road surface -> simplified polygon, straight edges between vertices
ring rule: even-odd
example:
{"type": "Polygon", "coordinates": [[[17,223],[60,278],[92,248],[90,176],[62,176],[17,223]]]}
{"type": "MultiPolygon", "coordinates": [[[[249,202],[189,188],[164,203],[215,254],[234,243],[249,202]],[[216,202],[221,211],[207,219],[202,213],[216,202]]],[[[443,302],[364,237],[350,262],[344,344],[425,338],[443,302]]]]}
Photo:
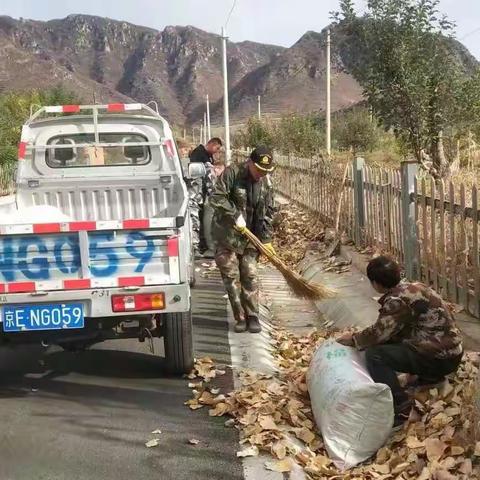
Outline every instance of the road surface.
{"type": "MultiPolygon", "coordinates": [[[[225,419],[209,418],[206,411],[192,412],[183,404],[191,395],[185,379],[168,377],[163,372],[164,363],[162,357],[150,353],[148,344],[133,339],[105,342],[84,353],[68,353],[56,348],[26,348],[21,351],[0,350],[0,480],[111,480],[135,479],[188,480],[243,479],[242,465],[235,455],[239,448],[237,431],[223,427],[225,419]],[[157,429],[161,430],[159,446],[148,449],[143,444],[156,436],[150,433],[157,429]],[[190,438],[201,442],[195,446],[188,444],[190,438]]],[[[219,363],[231,364],[225,297],[217,275],[210,279],[201,279],[193,293],[195,348],[197,356],[210,355],[219,363]]],[[[220,381],[227,391],[233,387],[231,369],[220,381]]],[[[163,353],[162,341],[156,340],[157,353],[163,353]]]]}

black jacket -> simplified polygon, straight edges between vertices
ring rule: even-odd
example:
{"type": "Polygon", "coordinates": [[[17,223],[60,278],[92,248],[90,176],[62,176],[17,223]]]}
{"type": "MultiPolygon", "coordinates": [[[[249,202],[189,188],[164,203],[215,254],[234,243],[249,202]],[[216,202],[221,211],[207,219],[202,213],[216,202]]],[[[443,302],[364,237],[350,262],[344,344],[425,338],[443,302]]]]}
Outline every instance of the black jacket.
{"type": "Polygon", "coordinates": [[[213,163],[213,160],[211,156],[207,151],[204,146],[204,145],[201,144],[198,146],[191,152],[190,157],[190,162],[192,162],[209,163],[207,162],[213,163]]]}

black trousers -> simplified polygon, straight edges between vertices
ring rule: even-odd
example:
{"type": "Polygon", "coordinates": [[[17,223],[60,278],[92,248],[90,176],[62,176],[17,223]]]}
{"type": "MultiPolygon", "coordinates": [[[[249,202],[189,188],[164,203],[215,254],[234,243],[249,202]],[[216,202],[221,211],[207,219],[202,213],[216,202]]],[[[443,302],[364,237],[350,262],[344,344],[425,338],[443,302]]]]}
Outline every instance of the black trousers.
{"type": "Polygon", "coordinates": [[[456,371],[462,359],[462,355],[449,359],[439,359],[427,357],[420,354],[411,347],[405,344],[398,343],[396,344],[385,344],[370,347],[366,349],[366,364],[371,377],[376,383],[380,383],[388,385],[392,392],[394,403],[395,412],[398,413],[402,405],[408,401],[408,395],[398,382],[397,372],[404,373],[408,373],[418,375],[420,379],[434,383],[441,381],[446,375],[456,371]]]}

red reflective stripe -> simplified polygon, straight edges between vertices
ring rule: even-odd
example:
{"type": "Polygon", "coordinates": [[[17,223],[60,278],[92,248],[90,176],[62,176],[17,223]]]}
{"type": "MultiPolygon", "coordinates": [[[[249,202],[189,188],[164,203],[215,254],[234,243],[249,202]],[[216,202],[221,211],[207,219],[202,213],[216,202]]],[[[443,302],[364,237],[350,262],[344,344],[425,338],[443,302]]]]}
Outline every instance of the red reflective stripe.
{"type": "Polygon", "coordinates": [[[141,286],[145,284],[145,279],[142,275],[138,277],[122,277],[118,278],[118,286],[122,287],[133,286],[141,286]]]}
{"type": "Polygon", "coordinates": [[[86,289],[91,287],[91,280],[89,279],[75,279],[71,280],[65,280],[63,283],[64,289],[86,289]]]}
{"type": "Polygon", "coordinates": [[[113,103],[107,105],[107,111],[110,112],[120,112],[125,111],[125,105],[122,103],[113,103]]]}
{"type": "Polygon", "coordinates": [[[169,257],[177,257],[179,253],[179,246],[178,237],[172,237],[167,240],[167,253],[169,257]]]}
{"type": "Polygon", "coordinates": [[[18,146],[18,159],[24,159],[26,155],[27,142],[20,142],[18,146]]]}
{"type": "Polygon", "coordinates": [[[49,223],[45,224],[34,224],[33,227],[33,233],[39,234],[46,233],[56,233],[61,231],[61,227],[60,223],[49,223]]]}
{"type": "Polygon", "coordinates": [[[174,149],[172,140],[169,139],[164,142],[164,144],[165,144],[168,156],[173,157],[174,155],[174,149]]]}
{"type": "Polygon", "coordinates": [[[4,284],[0,284],[0,293],[5,293],[6,291],[6,285],[4,284]]]}
{"type": "Polygon", "coordinates": [[[14,283],[10,283],[7,285],[9,293],[30,292],[36,291],[36,287],[35,282],[16,282],[14,283]]]}
{"type": "Polygon", "coordinates": [[[72,113],[79,112],[80,110],[80,105],[63,105],[62,108],[63,112],[66,113],[72,113]]]}
{"type": "Polygon", "coordinates": [[[69,223],[69,231],[77,231],[92,230],[96,230],[96,222],[88,221],[84,221],[82,222],[73,222],[69,223]]]}
{"type": "Polygon", "coordinates": [[[150,226],[150,221],[147,219],[133,219],[129,220],[126,220],[122,222],[123,228],[126,229],[134,229],[149,228],[150,226]]]}

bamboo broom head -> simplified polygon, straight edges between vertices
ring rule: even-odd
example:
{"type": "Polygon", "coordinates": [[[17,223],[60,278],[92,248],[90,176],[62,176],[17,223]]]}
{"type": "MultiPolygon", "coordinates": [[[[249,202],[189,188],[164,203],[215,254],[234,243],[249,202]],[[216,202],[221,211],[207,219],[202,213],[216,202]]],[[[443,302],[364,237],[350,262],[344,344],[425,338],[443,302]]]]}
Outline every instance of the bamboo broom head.
{"type": "Polygon", "coordinates": [[[313,282],[309,282],[302,277],[296,272],[291,269],[276,255],[271,253],[253,233],[247,229],[242,232],[251,242],[256,247],[258,251],[268,259],[270,263],[276,267],[282,274],[290,287],[296,296],[313,300],[320,300],[335,297],[335,291],[321,284],[313,282]]]}

